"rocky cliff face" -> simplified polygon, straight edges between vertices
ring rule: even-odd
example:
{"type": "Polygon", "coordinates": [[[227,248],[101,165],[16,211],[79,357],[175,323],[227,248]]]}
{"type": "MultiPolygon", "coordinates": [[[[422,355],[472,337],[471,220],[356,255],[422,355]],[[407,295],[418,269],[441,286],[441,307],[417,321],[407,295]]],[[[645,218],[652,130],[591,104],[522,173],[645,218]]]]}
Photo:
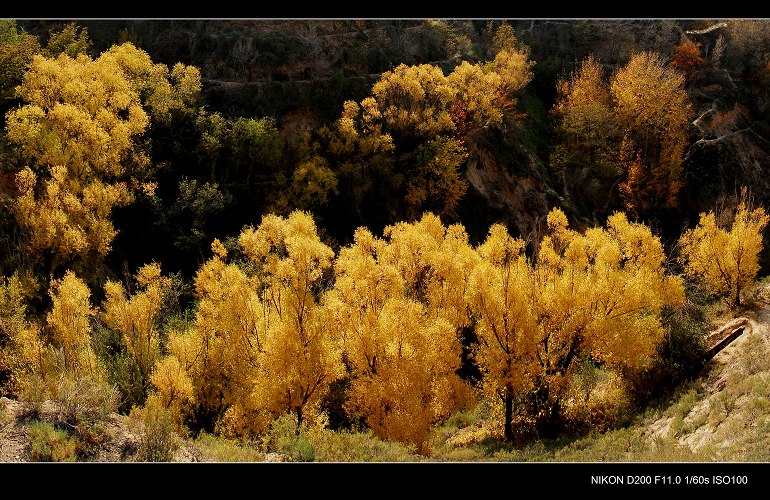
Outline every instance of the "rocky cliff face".
{"type": "Polygon", "coordinates": [[[533,152],[522,151],[524,163],[517,165],[505,165],[491,151],[475,143],[471,148],[465,176],[469,185],[468,192],[460,207],[461,218],[466,221],[466,227],[472,240],[483,241],[489,226],[494,223],[504,223],[512,233],[528,239],[532,237],[537,241],[537,235],[544,225],[545,217],[552,205],[555,194],[545,181],[542,174],[544,169],[542,162],[533,152]]]}

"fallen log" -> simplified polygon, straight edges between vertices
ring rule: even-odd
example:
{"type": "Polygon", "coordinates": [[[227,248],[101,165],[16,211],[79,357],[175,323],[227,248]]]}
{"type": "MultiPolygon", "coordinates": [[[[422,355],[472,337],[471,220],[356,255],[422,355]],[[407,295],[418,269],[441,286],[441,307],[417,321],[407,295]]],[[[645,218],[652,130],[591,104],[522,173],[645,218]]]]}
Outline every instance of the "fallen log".
{"type": "Polygon", "coordinates": [[[751,327],[747,318],[743,317],[732,320],[717,330],[710,333],[706,338],[706,342],[709,347],[705,355],[705,361],[711,360],[712,358],[745,332],[750,331],[751,327]]]}

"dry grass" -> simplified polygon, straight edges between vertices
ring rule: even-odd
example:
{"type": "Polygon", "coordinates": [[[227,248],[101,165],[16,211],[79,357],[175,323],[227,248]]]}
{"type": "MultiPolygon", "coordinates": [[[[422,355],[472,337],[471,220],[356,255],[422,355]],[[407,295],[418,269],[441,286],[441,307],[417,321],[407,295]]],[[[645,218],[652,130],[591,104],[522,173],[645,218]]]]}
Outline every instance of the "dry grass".
{"type": "Polygon", "coordinates": [[[201,454],[203,460],[207,462],[259,462],[264,460],[265,453],[260,452],[254,445],[240,443],[236,440],[219,437],[207,433],[203,433],[195,439],[194,444],[201,454]]]}

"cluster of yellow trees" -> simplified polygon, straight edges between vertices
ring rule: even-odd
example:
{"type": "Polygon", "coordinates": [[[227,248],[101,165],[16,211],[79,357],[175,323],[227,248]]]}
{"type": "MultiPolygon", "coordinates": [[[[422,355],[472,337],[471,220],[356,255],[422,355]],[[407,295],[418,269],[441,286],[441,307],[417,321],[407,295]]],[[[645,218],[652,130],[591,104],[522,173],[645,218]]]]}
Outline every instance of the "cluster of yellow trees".
{"type": "MultiPolygon", "coordinates": [[[[29,312],[35,284],[22,272],[0,282],[0,371],[12,374],[4,390],[30,399],[55,398],[74,383],[108,384],[109,370],[93,351],[94,317],[116,333],[150,389],[144,409],[167,414],[180,427],[206,414],[222,435],[255,435],[266,431],[278,415],[291,413],[299,429],[319,413],[321,400],[335,380],[349,380],[345,412],[365,422],[378,436],[412,443],[423,451],[432,425],[475,402],[477,389],[499,404],[504,437],[512,439],[516,421],[538,426],[580,416],[583,409],[623,396],[626,379],[649,366],[666,331],[661,309],[685,301],[682,278],[667,272],[664,246],[648,227],[615,212],[603,226],[580,231],[569,228],[565,214],[556,207],[547,216],[547,233],[535,242],[512,237],[503,225],[492,225],[485,241],[474,247],[461,224],[446,226],[433,213],[386,227],[381,237],[363,227],[356,230],[353,242],[336,253],[321,238],[309,212],[264,216],[258,227],[246,227],[233,244],[213,240],[211,258],[200,266],[194,280],[197,301],[192,321],[162,325],[162,306],[173,285],[156,262],[140,267],[131,283],[83,281],[73,270],[73,260],[107,255],[116,232],[109,215],[113,209],[155,189],[152,163],[139,138],[152,123],[162,123],[180,112],[214,124],[220,119],[197,108],[201,78],[196,68],[178,64],[169,69],[130,44],[122,44],[93,59],[78,52],[33,57],[16,93],[26,103],[7,113],[6,134],[30,165],[17,173],[14,212],[29,252],[48,258],[51,305],[42,321],[29,312]],[[579,388],[579,372],[587,362],[597,367],[612,392],[579,388]],[[458,375],[464,342],[483,375],[478,389],[458,375]],[[97,286],[103,299],[97,307],[90,296],[97,286]]],[[[400,67],[383,75],[366,100],[346,103],[340,120],[318,132],[339,172],[362,170],[361,177],[378,182],[388,162],[374,157],[393,154],[395,139],[410,166],[403,199],[415,210],[431,200],[444,210],[455,206],[465,190],[458,168],[467,155],[466,139],[481,128],[501,121],[514,96],[532,77],[528,53],[502,31],[496,58],[487,64],[462,63],[448,76],[433,66],[400,67]]],[[[631,211],[644,211],[641,200],[673,205],[680,185],[679,169],[689,106],[682,91],[682,76],[667,70],[656,56],[642,53],[606,82],[600,65],[589,59],[560,89],[561,134],[598,167],[620,161],[627,175],[620,188],[631,211]]],[[[736,305],[756,274],[767,214],[741,203],[729,230],[708,213],[681,240],[681,256],[687,272],[703,278],[711,292],[736,305]]],[[[294,171],[293,184],[306,186],[305,195],[322,199],[337,183],[321,156],[311,156],[294,171]]]]}
{"type": "MultiPolygon", "coordinates": [[[[179,425],[201,410],[216,416],[216,430],[227,435],[254,435],[265,431],[278,415],[292,413],[301,427],[308,417],[318,415],[320,401],[333,381],[347,376],[351,382],[345,411],[364,420],[376,435],[424,446],[432,425],[474,401],[474,390],[456,374],[461,365],[462,329],[473,325],[478,338],[473,355],[483,374],[481,390],[501,402],[505,436],[511,439],[515,401],[525,395],[536,395],[532,421],[554,419],[592,402],[590,393],[582,400],[573,397],[576,372],[588,358],[621,387],[626,376],[648,367],[666,330],[659,313],[665,304],[676,306],[684,301],[682,279],[666,272],[664,247],[648,228],[617,213],[608,219],[606,228],[591,228],[582,233],[569,228],[564,213],[555,208],[548,216],[548,233],[539,241],[536,257],[526,255],[524,240],[511,237],[502,225],[491,226],[487,239],[474,249],[461,225],[444,226],[436,215],[426,214],[418,221],[389,226],[379,238],[363,227],[337,255],[321,241],[311,215],[297,211],[286,218],[267,214],[259,226],[242,230],[236,247],[228,250],[216,239],[212,245],[213,256],[201,266],[194,281],[198,302],[193,322],[162,332],[157,317],[169,283],[157,263],[146,265],[137,272],[133,294],[112,280],[104,284],[105,298],[99,309],[93,307],[87,285],[71,271],[51,284],[52,307],[43,326],[25,317],[23,285],[15,275],[2,285],[3,325],[11,341],[2,359],[13,364],[19,394],[41,385],[54,398],[62,377],[106,380],[106,373],[90,347],[92,316],[100,314],[107,326],[119,332],[125,346],[153,387],[146,405],[169,413],[179,425]]],[[[704,215],[700,225],[683,236],[682,249],[690,270],[704,276],[712,291],[726,294],[733,302],[756,272],[762,232],[768,218],[761,209],[749,211],[741,204],[730,232],[714,227],[713,215],[704,215]],[[721,240],[727,251],[711,251],[721,240]]]]}
{"type": "MultiPolygon", "coordinates": [[[[473,64],[463,61],[446,76],[440,67],[429,64],[409,66],[401,64],[392,70],[384,72],[372,88],[371,95],[360,102],[346,101],[339,119],[319,130],[323,155],[336,166],[337,176],[354,185],[354,196],[360,198],[375,186],[386,184],[398,195],[387,202],[392,205],[406,204],[402,213],[415,217],[427,210],[440,214],[456,209],[467,189],[467,182],[462,178],[461,167],[469,155],[470,144],[482,130],[501,125],[506,116],[511,116],[519,94],[532,80],[534,62],[529,59],[529,49],[517,41],[511,26],[504,24],[495,31],[492,60],[473,64]]],[[[322,160],[317,155],[315,164],[322,160]]]]}
{"type": "MultiPolygon", "coordinates": [[[[87,55],[87,33],[76,34],[74,23],[50,41],[56,46],[59,37],[75,40],[61,50],[49,49],[21,50],[18,40],[4,48],[19,58],[19,64],[6,64],[14,73],[0,83],[17,83],[13,94],[22,103],[7,113],[5,127],[6,138],[26,164],[16,176],[18,200],[14,205],[17,222],[25,232],[28,253],[45,257],[50,272],[68,267],[79,259],[94,262],[107,255],[116,232],[110,217],[114,209],[156,192],[155,174],[164,164],[153,164],[146,136],[157,125],[172,131],[180,118],[200,129],[200,155],[211,159],[211,179],[215,179],[215,163],[228,139],[239,148],[231,154],[257,161],[278,172],[281,152],[270,121],[243,119],[229,120],[202,107],[200,71],[194,66],[154,64],[146,52],[129,43],[117,44],[93,59],[87,55]],[[269,137],[265,143],[251,144],[243,137],[269,137]]],[[[467,137],[483,128],[500,124],[516,102],[515,95],[533,79],[528,50],[517,42],[509,25],[503,25],[496,34],[494,60],[475,64],[463,62],[448,75],[434,65],[400,66],[384,74],[362,102],[346,101],[341,117],[297,148],[295,162],[287,172],[274,175],[275,188],[264,194],[273,210],[288,214],[293,208],[307,209],[324,205],[337,190],[340,178],[354,186],[352,196],[361,198],[375,186],[384,185],[396,195],[384,201],[405,204],[404,211],[416,216],[428,209],[441,214],[456,207],[468,187],[459,170],[468,155],[467,137]]],[[[252,171],[259,169],[246,161],[252,171]]]]}

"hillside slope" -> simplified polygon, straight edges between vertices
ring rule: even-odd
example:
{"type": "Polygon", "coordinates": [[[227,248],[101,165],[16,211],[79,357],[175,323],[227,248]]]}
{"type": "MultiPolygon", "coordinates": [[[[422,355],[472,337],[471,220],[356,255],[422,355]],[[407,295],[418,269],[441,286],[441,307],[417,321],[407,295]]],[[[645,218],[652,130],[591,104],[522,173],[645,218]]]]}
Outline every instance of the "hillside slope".
{"type": "Polygon", "coordinates": [[[707,367],[705,373],[678,402],[675,411],[666,413],[650,425],[651,437],[674,437],[679,443],[708,460],[729,461],[767,461],[770,456],[770,363],[770,306],[763,302],[761,308],[746,315],[749,321],[747,331],[714,357],[707,367]]]}

